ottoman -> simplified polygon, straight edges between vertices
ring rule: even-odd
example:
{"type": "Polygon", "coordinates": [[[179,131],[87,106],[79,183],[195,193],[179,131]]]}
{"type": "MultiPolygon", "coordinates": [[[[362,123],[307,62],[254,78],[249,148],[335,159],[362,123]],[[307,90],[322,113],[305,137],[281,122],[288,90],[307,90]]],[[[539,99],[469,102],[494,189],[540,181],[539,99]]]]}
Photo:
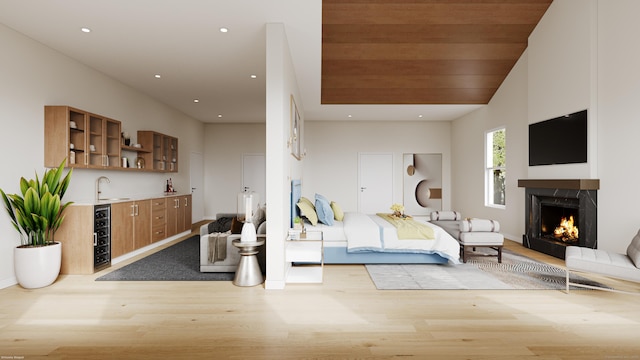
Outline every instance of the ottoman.
{"type": "Polygon", "coordinates": [[[441,227],[459,242],[460,246],[460,253],[463,263],[466,263],[469,252],[475,252],[476,248],[481,247],[488,247],[497,251],[496,256],[499,263],[502,261],[502,252],[504,241],[504,236],[499,232],[500,228],[499,222],[495,220],[473,218],[461,220],[460,213],[453,211],[448,213],[442,212],[435,212],[431,214],[431,222],[441,227]]]}

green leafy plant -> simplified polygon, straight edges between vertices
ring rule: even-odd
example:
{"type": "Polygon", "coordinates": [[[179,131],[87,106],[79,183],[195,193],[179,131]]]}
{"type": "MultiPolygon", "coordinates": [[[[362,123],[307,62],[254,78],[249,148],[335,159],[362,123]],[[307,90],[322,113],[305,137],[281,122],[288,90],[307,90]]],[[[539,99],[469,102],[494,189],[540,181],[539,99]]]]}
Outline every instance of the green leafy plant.
{"type": "Polygon", "coordinates": [[[62,199],[69,185],[73,168],[70,170],[64,178],[62,177],[66,160],[65,158],[58,168],[45,170],[41,182],[36,172],[35,179],[26,180],[23,176],[20,180],[20,188],[21,194],[7,194],[0,188],[6,211],[10,216],[12,224],[21,237],[22,246],[45,246],[54,243],[54,235],[64,220],[63,210],[73,202],[62,204],[62,199]]]}

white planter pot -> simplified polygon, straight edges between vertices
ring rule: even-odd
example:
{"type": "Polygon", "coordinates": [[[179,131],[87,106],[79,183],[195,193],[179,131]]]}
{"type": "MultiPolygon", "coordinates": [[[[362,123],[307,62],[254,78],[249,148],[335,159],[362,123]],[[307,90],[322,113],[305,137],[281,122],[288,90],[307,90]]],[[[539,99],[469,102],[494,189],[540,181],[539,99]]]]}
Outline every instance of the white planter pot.
{"type": "Polygon", "coordinates": [[[31,248],[27,247],[23,248],[19,247],[14,248],[14,267],[17,280],[22,287],[30,289],[44,287],[53,283],[59,275],[61,266],[61,243],[58,242],[53,245],[31,248]]]}

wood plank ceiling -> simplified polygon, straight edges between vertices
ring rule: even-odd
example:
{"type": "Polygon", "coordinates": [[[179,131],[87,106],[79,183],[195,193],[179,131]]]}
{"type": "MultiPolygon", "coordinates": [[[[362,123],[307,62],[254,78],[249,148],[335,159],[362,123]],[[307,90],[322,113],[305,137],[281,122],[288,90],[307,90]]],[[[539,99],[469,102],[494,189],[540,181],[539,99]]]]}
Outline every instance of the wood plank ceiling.
{"type": "Polygon", "coordinates": [[[322,0],[322,79],[321,104],[487,104],[527,46],[528,37],[553,0],[322,0]]]}

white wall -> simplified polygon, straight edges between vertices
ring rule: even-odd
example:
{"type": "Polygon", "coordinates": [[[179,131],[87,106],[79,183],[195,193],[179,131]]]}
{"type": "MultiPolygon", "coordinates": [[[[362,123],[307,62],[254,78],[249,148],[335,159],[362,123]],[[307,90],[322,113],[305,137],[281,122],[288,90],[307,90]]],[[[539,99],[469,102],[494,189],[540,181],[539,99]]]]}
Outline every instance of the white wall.
{"type": "Polygon", "coordinates": [[[520,242],[524,227],[524,190],[517,187],[517,179],[527,178],[527,125],[527,58],[526,52],[516,64],[487,106],[454,121],[452,125],[452,179],[453,197],[452,208],[461,212],[464,217],[490,218],[500,221],[501,230],[508,239],[520,242]],[[506,127],[506,192],[504,209],[485,206],[484,188],[485,144],[486,132],[499,127],[506,127]]]}
{"type": "Polygon", "coordinates": [[[322,194],[331,200],[339,203],[344,211],[358,211],[358,153],[393,153],[394,178],[393,201],[397,203],[403,203],[403,175],[406,169],[403,168],[403,153],[442,153],[443,173],[443,209],[449,209],[451,202],[451,168],[450,122],[418,122],[347,121],[343,122],[307,121],[305,127],[305,144],[307,151],[302,179],[302,188],[303,196],[313,199],[316,193],[322,194]]]}
{"type": "Polygon", "coordinates": [[[640,73],[636,70],[640,59],[640,49],[634,46],[640,27],[636,17],[640,10],[640,2],[633,0],[555,0],[532,35],[528,49],[487,107],[455,121],[453,127],[453,181],[454,207],[462,210],[464,215],[498,218],[506,233],[514,235],[518,241],[524,232],[524,190],[516,188],[514,182],[519,178],[600,178],[600,189],[598,193],[598,248],[623,253],[640,226],[636,210],[640,195],[636,190],[640,169],[633,160],[638,152],[637,135],[640,131],[640,109],[637,104],[640,97],[640,73]],[[539,167],[528,167],[527,150],[527,124],[586,108],[589,109],[589,163],[580,165],[558,165],[539,167]],[[500,211],[482,206],[482,161],[476,154],[484,151],[483,132],[501,123],[507,125],[507,211],[500,211]]]}
{"type": "Polygon", "coordinates": [[[597,87],[598,101],[598,176],[602,185],[598,195],[598,239],[600,248],[614,251],[623,252],[640,227],[640,220],[637,209],[640,202],[640,194],[637,190],[640,177],[640,166],[637,160],[640,150],[638,138],[640,131],[640,73],[637,68],[640,63],[640,49],[637,44],[640,27],[637,17],[640,12],[640,2],[635,0],[599,0],[598,5],[598,50],[597,87]]]}
{"type": "MultiPolygon", "coordinates": [[[[69,105],[122,121],[124,130],[132,134],[139,130],[153,130],[179,137],[179,173],[167,174],[141,173],[128,173],[123,171],[75,170],[69,189],[63,200],[80,202],[93,201],[95,179],[101,175],[107,175],[112,182],[103,186],[106,196],[135,196],[162,193],[165,180],[170,177],[179,191],[189,192],[189,158],[192,151],[203,152],[204,125],[118,82],[0,24],[0,42],[3,48],[0,63],[2,78],[0,82],[0,122],[3,136],[0,142],[0,150],[4,155],[0,161],[3,169],[0,178],[0,188],[9,193],[19,192],[18,181],[21,176],[32,176],[36,170],[40,175],[44,169],[44,105],[69,105]]],[[[13,248],[19,244],[19,239],[4,210],[0,214],[0,288],[15,284],[13,269],[13,248]]]]}
{"type": "MultiPolygon", "coordinates": [[[[217,213],[235,212],[237,207],[237,193],[242,191],[242,163],[244,154],[265,154],[266,138],[265,124],[246,124],[205,124],[205,140],[204,144],[205,170],[204,189],[205,200],[205,218],[214,219],[217,213]]],[[[265,203],[265,194],[260,194],[261,202],[265,203]]]]}
{"type": "Polygon", "coordinates": [[[291,57],[284,25],[280,24],[267,24],[266,31],[267,86],[266,143],[266,167],[267,241],[266,246],[268,256],[265,289],[281,289],[285,287],[285,280],[286,272],[290,264],[286,264],[284,255],[285,239],[289,225],[290,209],[289,201],[290,193],[290,182],[292,178],[299,175],[301,167],[301,162],[294,159],[286,145],[290,130],[291,108],[291,95],[295,97],[300,115],[304,124],[304,106],[298,91],[296,76],[291,57]]]}
{"type": "MultiPolygon", "coordinates": [[[[593,43],[590,39],[592,26],[592,1],[574,0],[555,0],[529,39],[529,46],[486,107],[453,122],[453,206],[465,216],[491,218],[500,221],[502,231],[508,239],[521,242],[525,226],[524,189],[517,186],[517,179],[538,178],[593,178],[592,173],[596,163],[591,155],[589,164],[578,164],[528,167],[528,124],[588,108],[590,112],[590,124],[595,128],[597,120],[592,103],[592,62],[591,55],[593,43]],[[500,126],[506,126],[507,152],[506,165],[507,169],[506,200],[505,209],[485,206],[484,189],[484,173],[485,133],[500,126]]],[[[590,150],[595,151],[597,147],[596,135],[591,131],[590,150]]]]}
{"type": "Polygon", "coordinates": [[[588,109],[589,137],[589,150],[588,163],[529,167],[528,178],[597,178],[597,122],[598,116],[596,94],[597,87],[596,74],[597,57],[594,55],[597,44],[595,36],[597,25],[594,18],[597,0],[562,0],[553,2],[547,12],[529,38],[528,52],[529,56],[528,81],[529,123],[534,123],[582,110],[588,109]]]}

